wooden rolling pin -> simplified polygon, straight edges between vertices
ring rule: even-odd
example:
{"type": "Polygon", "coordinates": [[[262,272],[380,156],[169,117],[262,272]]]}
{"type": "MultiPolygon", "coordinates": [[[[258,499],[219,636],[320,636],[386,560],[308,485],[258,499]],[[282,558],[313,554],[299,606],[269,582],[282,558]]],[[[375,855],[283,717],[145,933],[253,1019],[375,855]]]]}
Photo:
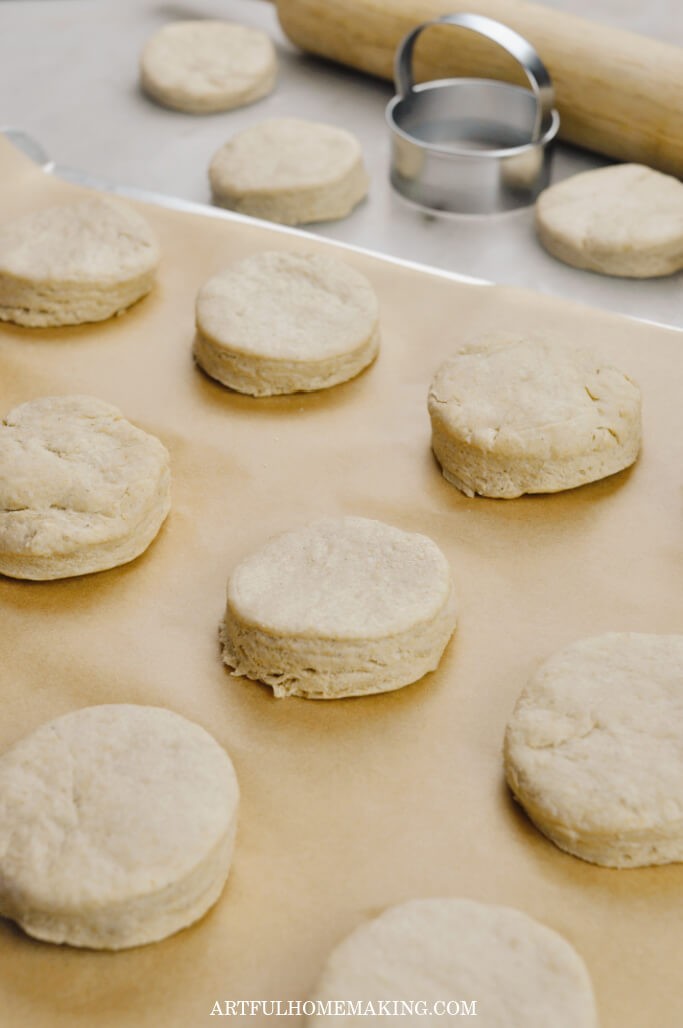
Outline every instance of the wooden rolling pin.
{"type": "MultiPolygon", "coordinates": [[[[398,43],[408,31],[424,21],[458,10],[487,15],[514,29],[533,44],[552,76],[561,123],[560,136],[573,143],[622,160],[640,162],[683,178],[683,49],[520,0],[275,0],[280,24],[290,40],[303,49],[384,78],[393,79],[393,61],[398,43]]],[[[415,67],[417,81],[454,76],[480,76],[524,83],[524,78],[509,57],[491,42],[460,28],[438,26],[425,31],[416,46],[415,67]]]]}

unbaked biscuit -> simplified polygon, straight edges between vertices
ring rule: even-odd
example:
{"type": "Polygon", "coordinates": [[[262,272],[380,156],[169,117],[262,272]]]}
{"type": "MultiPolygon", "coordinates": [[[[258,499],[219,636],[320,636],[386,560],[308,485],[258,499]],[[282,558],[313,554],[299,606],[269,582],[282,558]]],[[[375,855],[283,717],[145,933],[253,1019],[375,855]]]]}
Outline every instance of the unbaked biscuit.
{"type": "Polygon", "coordinates": [[[614,276],[642,278],[670,275],[683,267],[683,185],[678,179],[641,165],[625,164],[584,172],[561,181],[542,192],[535,205],[536,227],[540,241],[553,256],[570,265],[614,276]]]}
{"type": "Polygon", "coordinates": [[[79,324],[104,320],[125,310],[151,290],[159,261],[159,246],[147,222],[132,207],[117,199],[94,196],[27,214],[0,226],[0,319],[26,326],[40,327],[79,324]]]}
{"type": "Polygon", "coordinates": [[[335,258],[312,254],[268,252],[251,256],[211,278],[199,292],[196,305],[197,332],[194,344],[194,358],[208,375],[235,390],[257,396],[309,391],[329,387],[354,377],[375,359],[379,345],[378,303],[369,281],[359,272],[335,258]]]}
{"type": "Polygon", "coordinates": [[[241,562],[229,577],[225,618],[220,630],[224,660],[234,674],[267,683],[277,697],[296,695],[316,699],[329,699],[394,690],[415,681],[436,668],[456,623],[454,592],[449,564],[436,544],[423,535],[408,533],[377,521],[356,517],[323,519],[278,537],[241,562]]]}
{"type": "Polygon", "coordinates": [[[141,56],[140,70],[142,88],[153,98],[165,106],[185,112],[200,114],[227,110],[250,103],[268,94],[274,86],[277,67],[275,48],[265,33],[243,25],[217,20],[193,20],[167,24],[152,36],[145,46],[141,56]]]}
{"type": "Polygon", "coordinates": [[[610,475],[631,465],[638,456],[641,440],[641,408],[639,388],[620,370],[604,364],[592,353],[554,341],[497,333],[463,343],[438,369],[429,391],[428,406],[432,427],[432,447],[445,478],[468,496],[514,498],[526,493],[549,493],[576,487],[610,475]]]}
{"type": "Polygon", "coordinates": [[[611,633],[572,644],[546,661],[523,690],[506,730],[504,756],[508,784],[537,827],[560,848],[591,863],[612,867],[633,867],[683,861],[683,635],[611,633]]]}
{"type": "Polygon", "coordinates": [[[103,570],[131,561],[145,550],[157,534],[170,509],[170,479],[169,456],[161,442],[124,419],[117,407],[86,396],[58,396],[34,400],[17,407],[0,423],[0,572],[11,577],[42,580],[62,578],[103,570]]]}
{"type": "Polygon", "coordinates": [[[327,1025],[362,1025],[381,1015],[380,1001],[388,1002],[387,1016],[395,1011],[398,1021],[410,1024],[459,1024],[462,1015],[479,1017],[486,1028],[598,1028],[597,1010],[589,976],[581,957],[562,936],[517,910],[456,898],[438,898],[409,901],[384,912],[381,916],[360,926],[331,951],[311,999],[321,1010],[306,1019],[311,1028],[327,1025]],[[347,1009],[344,1015],[329,1012],[329,1004],[340,1001],[362,1008],[355,1014],[347,1009]],[[367,1017],[368,1003],[376,1016],[367,1017]]]}
{"type": "Polygon", "coordinates": [[[203,728],[170,711],[154,707],[120,704],[84,708],[43,725],[0,757],[0,914],[16,921],[29,935],[50,942],[100,949],[120,949],[160,940],[199,919],[217,900],[225,884],[233,853],[239,793],[233,766],[226,752],[203,728]]]}
{"type": "Polygon", "coordinates": [[[238,133],[216,152],[210,164],[209,177],[215,203],[248,215],[289,225],[344,218],[366,196],[369,180],[364,167],[360,144],[352,134],[338,127],[293,118],[266,119],[238,133]]]}

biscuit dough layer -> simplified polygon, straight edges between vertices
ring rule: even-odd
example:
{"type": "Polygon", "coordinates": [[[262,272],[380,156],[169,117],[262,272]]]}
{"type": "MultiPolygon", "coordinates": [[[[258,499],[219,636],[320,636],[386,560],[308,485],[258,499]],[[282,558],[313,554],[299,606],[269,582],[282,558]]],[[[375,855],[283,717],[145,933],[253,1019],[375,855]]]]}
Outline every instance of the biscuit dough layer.
{"type": "Polygon", "coordinates": [[[545,493],[568,489],[606,477],[631,465],[637,458],[641,441],[640,389],[619,370],[602,364],[593,354],[560,343],[499,333],[465,343],[438,369],[429,391],[428,407],[432,425],[432,448],[446,479],[467,495],[512,498],[528,493],[545,493]]]}
{"type": "Polygon", "coordinates": [[[150,38],[141,55],[141,85],[148,95],[167,107],[190,113],[202,114],[227,110],[248,104],[268,94],[274,86],[277,67],[275,48],[267,35],[250,27],[218,20],[196,20],[167,24],[150,38]]]}
{"type": "Polygon", "coordinates": [[[504,756],[508,784],[537,827],[560,848],[591,863],[624,868],[683,861],[683,635],[611,633],[572,644],[546,661],[521,694],[506,730],[504,756]]]}
{"type": "Polygon", "coordinates": [[[239,792],[232,763],[223,748],[201,727],[166,709],[117,703],[82,709],[43,725],[0,757],[0,914],[16,921],[28,934],[46,941],[100,949],[119,949],[156,941],[198,920],[218,898],[226,880],[232,858],[239,792]]]}
{"type": "Polygon", "coordinates": [[[89,396],[60,396],[30,401],[14,409],[0,424],[0,572],[11,577],[43,580],[68,577],[107,569],[130,561],[142,553],[156,536],[170,509],[170,478],[169,455],[159,440],[126,421],[117,408],[89,396]]]}
{"type": "Polygon", "coordinates": [[[352,134],[338,127],[293,118],[266,119],[238,133],[216,152],[210,164],[209,177],[215,203],[251,216],[290,225],[344,218],[366,196],[369,182],[364,166],[360,144],[352,134]]]}
{"type": "MultiPolygon", "coordinates": [[[[381,916],[358,927],[331,952],[311,998],[316,1001],[346,1000],[363,1003],[385,1001],[423,1002],[432,1015],[396,1018],[410,1024],[456,1024],[466,1012],[464,1005],[489,1028],[597,1028],[598,1018],[591,983],[584,963],[569,943],[560,935],[517,910],[456,898],[412,900],[385,911],[381,916]]],[[[313,1028],[329,1024],[362,1025],[373,1019],[359,1015],[320,1015],[309,1016],[306,1023],[313,1028]]]]}
{"type": "Polygon", "coordinates": [[[394,690],[415,681],[436,668],[456,623],[454,592],[449,565],[437,545],[425,536],[407,533],[377,521],[355,517],[324,519],[276,538],[237,566],[229,579],[226,615],[220,631],[224,661],[238,675],[269,684],[277,697],[293,695],[324,699],[394,690]]]}
{"type": "Polygon", "coordinates": [[[641,165],[625,164],[584,172],[557,183],[540,194],[535,207],[536,227],[540,241],[553,256],[573,266],[615,276],[642,278],[671,275],[683,267],[683,184],[678,179],[641,165]]]}
{"type": "Polygon", "coordinates": [[[313,390],[329,387],[354,377],[375,359],[379,346],[378,302],[369,281],[360,273],[337,259],[321,255],[279,252],[257,253],[211,278],[199,292],[196,305],[197,334],[194,345],[194,358],[208,375],[233,389],[256,397],[313,390]]]}
{"type": "Polygon", "coordinates": [[[122,312],[151,290],[159,261],[159,247],[149,225],[134,209],[118,199],[94,196],[27,214],[0,226],[0,319],[26,326],[45,327],[101,321],[122,312]]]}

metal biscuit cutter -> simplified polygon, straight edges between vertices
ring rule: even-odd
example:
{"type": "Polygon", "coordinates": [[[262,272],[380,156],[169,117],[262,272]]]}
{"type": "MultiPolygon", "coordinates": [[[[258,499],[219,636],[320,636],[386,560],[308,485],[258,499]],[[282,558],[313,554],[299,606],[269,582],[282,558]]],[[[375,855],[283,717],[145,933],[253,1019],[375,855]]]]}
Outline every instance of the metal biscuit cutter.
{"type": "Polygon", "coordinates": [[[486,214],[531,205],[541,190],[548,185],[553,144],[559,128],[559,116],[554,107],[554,92],[549,73],[533,47],[519,34],[491,18],[468,13],[446,15],[419,25],[400,42],[395,59],[396,95],[385,110],[392,137],[391,183],[401,195],[421,207],[451,213],[486,214]],[[497,81],[477,78],[442,79],[414,85],[411,59],[418,36],[429,26],[442,23],[464,27],[496,42],[520,63],[530,83],[531,90],[497,81]]]}

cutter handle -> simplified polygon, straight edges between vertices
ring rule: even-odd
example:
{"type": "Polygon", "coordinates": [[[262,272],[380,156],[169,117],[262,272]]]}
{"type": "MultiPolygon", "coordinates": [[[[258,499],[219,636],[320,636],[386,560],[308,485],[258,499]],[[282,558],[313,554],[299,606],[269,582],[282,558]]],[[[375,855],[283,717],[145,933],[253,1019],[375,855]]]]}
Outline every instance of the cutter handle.
{"type": "Polygon", "coordinates": [[[536,101],[536,117],[531,139],[535,142],[540,137],[542,130],[547,129],[552,120],[554,104],[554,91],[548,72],[533,47],[520,35],[501,23],[487,17],[467,13],[446,15],[418,26],[405,37],[397,50],[394,65],[394,79],[398,96],[404,96],[413,90],[414,84],[412,62],[415,45],[422,32],[434,24],[449,24],[470,30],[490,39],[513,57],[524,71],[536,101]]]}
{"type": "MultiPolygon", "coordinates": [[[[618,159],[640,162],[683,178],[683,49],[520,0],[460,0],[467,12],[497,19],[523,36],[537,51],[553,79],[561,138],[618,159]]],[[[420,23],[451,13],[460,4],[449,0],[276,0],[279,19],[285,34],[300,48],[391,80],[396,49],[405,35],[420,23]]],[[[416,79],[482,76],[523,83],[517,68],[497,47],[468,31],[437,25],[421,38],[415,63],[416,79]]]]}

